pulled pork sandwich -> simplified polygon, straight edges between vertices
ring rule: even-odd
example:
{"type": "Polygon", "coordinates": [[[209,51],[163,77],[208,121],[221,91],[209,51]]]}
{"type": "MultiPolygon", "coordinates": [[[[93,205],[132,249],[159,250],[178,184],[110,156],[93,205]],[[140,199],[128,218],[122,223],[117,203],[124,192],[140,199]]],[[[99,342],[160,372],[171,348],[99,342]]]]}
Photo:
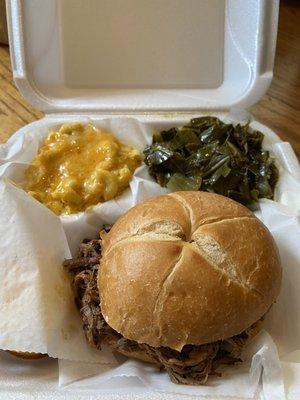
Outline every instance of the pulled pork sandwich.
{"type": "Polygon", "coordinates": [[[84,241],[80,247],[78,258],[65,261],[64,265],[73,274],[76,302],[82,316],[83,326],[88,342],[99,350],[103,342],[122,354],[152,363],[168,373],[173,382],[187,384],[202,384],[222,364],[233,364],[239,361],[242,349],[259,331],[260,323],[279,293],[281,278],[281,269],[277,248],[269,231],[247,208],[223,196],[204,192],[177,192],[165,196],[155,197],[132,208],[119,219],[110,230],[102,231],[98,240],[84,241]]]}

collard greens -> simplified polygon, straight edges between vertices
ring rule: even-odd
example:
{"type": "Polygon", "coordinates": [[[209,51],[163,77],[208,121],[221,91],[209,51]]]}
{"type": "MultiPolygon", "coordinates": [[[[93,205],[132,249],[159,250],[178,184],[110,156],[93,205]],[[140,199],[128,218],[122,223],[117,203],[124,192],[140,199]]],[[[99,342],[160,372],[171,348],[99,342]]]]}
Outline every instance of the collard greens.
{"type": "Polygon", "coordinates": [[[263,133],[250,129],[248,124],[244,125],[237,125],[227,124],[215,117],[207,116],[193,119],[186,126],[176,127],[157,133],[153,136],[153,143],[144,149],[145,161],[151,174],[161,186],[168,187],[171,191],[184,190],[202,190],[217,193],[231,198],[253,209],[259,198],[273,198],[275,185],[278,179],[278,171],[269,152],[262,149],[263,133]]]}

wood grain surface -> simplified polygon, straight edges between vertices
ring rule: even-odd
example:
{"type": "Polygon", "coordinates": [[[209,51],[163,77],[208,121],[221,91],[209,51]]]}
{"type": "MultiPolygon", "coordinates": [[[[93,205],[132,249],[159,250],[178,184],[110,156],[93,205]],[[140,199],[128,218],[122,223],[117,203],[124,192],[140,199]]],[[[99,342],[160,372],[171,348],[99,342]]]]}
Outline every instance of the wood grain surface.
{"type": "MultiPolygon", "coordinates": [[[[279,25],[277,47],[274,71],[274,78],[270,88],[261,101],[250,109],[255,118],[273,129],[282,139],[291,143],[297,154],[300,158],[300,0],[282,0],[280,6],[279,25]]],[[[0,46],[0,142],[4,142],[19,128],[43,116],[41,112],[31,107],[22,97],[13,84],[9,54],[9,50],[7,46],[0,46]]]]}

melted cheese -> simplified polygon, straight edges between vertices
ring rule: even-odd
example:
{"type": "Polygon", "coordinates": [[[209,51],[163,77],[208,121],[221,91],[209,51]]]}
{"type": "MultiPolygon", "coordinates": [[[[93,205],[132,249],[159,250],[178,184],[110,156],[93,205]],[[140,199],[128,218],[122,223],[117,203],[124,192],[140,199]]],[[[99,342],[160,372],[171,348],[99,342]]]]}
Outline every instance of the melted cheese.
{"type": "Polygon", "coordinates": [[[121,193],[129,184],[135,170],[141,164],[141,155],[137,149],[122,143],[110,133],[101,131],[92,125],[72,124],[64,124],[60,129],[49,134],[34,160],[25,172],[26,181],[25,186],[26,191],[57,214],[69,214],[83,211],[92,205],[112,199],[121,193]]]}

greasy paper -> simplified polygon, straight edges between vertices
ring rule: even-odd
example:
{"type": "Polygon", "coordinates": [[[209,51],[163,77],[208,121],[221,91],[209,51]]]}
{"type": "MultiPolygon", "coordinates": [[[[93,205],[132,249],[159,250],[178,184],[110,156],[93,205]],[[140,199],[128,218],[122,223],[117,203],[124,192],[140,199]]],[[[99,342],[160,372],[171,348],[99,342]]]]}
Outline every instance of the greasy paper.
{"type": "Polygon", "coordinates": [[[71,258],[65,234],[60,219],[38,202],[10,183],[0,180],[0,234],[1,240],[0,245],[1,263],[0,274],[1,287],[0,296],[0,348],[4,349],[42,353],[46,353],[54,357],[94,361],[115,362],[112,352],[106,351],[102,355],[92,350],[86,343],[81,325],[80,318],[76,309],[69,278],[62,267],[62,261],[66,258],[71,258]]]}

